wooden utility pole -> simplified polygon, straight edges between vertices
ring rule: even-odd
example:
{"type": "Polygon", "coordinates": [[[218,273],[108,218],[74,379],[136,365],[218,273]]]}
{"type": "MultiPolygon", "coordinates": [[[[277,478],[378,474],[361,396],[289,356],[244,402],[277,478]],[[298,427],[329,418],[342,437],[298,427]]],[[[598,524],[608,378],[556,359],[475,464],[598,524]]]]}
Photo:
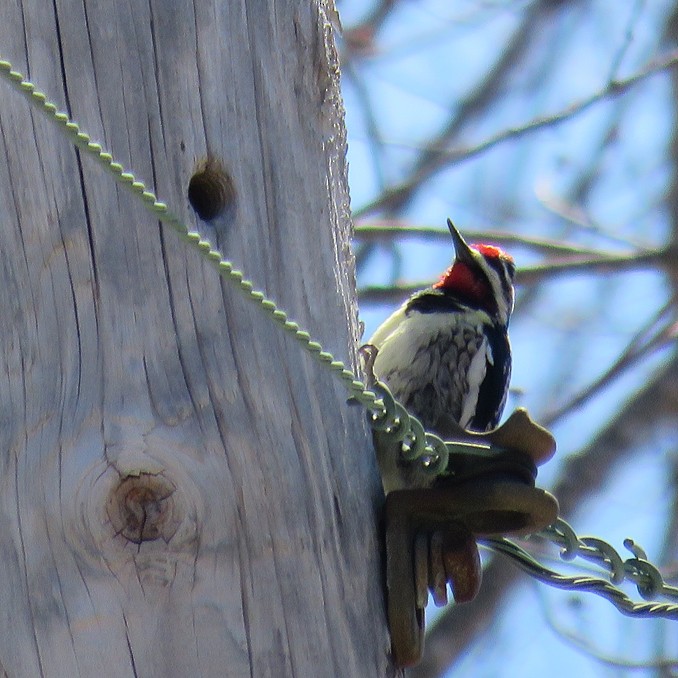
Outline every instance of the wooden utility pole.
{"type": "MultiPolygon", "coordinates": [[[[4,83],[0,82],[0,666],[7,677],[247,676],[354,677],[393,676],[385,621],[377,518],[381,500],[377,470],[362,411],[347,406],[344,389],[186,247],[4,83]]],[[[329,0],[162,0],[115,2],[96,0],[11,0],[0,5],[0,52],[191,225],[199,228],[218,248],[340,359],[352,360],[357,339],[343,116],[329,0]],[[214,157],[230,180],[220,213],[209,222],[199,221],[187,198],[189,181],[206,156],[214,157]]]]}

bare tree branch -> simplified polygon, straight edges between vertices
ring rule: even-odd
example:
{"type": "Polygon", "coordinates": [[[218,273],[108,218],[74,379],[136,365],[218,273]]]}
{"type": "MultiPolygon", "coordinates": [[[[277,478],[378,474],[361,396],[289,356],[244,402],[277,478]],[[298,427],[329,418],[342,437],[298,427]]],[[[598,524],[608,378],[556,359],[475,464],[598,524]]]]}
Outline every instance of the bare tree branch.
{"type": "Polygon", "coordinates": [[[618,273],[632,270],[655,269],[659,268],[674,269],[678,263],[678,253],[672,246],[630,254],[614,255],[604,255],[600,257],[580,257],[564,258],[533,266],[524,267],[517,272],[517,282],[522,285],[532,285],[561,275],[577,273],[618,273]]]}
{"type": "Polygon", "coordinates": [[[538,117],[522,125],[504,130],[473,146],[454,150],[446,150],[442,145],[429,151],[442,159],[424,173],[420,170],[409,179],[369,204],[354,213],[354,218],[362,218],[379,210],[384,210],[391,213],[402,207],[422,181],[442,169],[476,157],[509,140],[514,141],[541,129],[552,128],[576,116],[602,101],[618,97],[649,77],[670,69],[678,64],[678,49],[675,49],[653,61],[636,73],[624,79],[611,81],[603,88],[557,113],[538,117]]]}
{"type": "Polygon", "coordinates": [[[636,0],[631,10],[625,32],[624,40],[616,54],[614,56],[610,70],[609,81],[615,80],[624,58],[633,40],[634,28],[644,8],[646,0],[636,0]]]}
{"type": "Polygon", "coordinates": [[[455,102],[454,113],[446,126],[422,153],[410,173],[411,178],[402,183],[399,187],[386,193],[375,202],[354,213],[354,218],[382,209],[392,215],[397,213],[405,207],[423,181],[431,176],[448,162],[441,152],[458,133],[466,122],[476,116],[495,98],[497,90],[501,83],[507,79],[510,72],[529,50],[531,38],[539,34],[538,25],[539,20],[551,15],[553,8],[562,3],[555,3],[551,0],[539,0],[529,6],[522,21],[496,62],[473,93],[461,102],[455,102]]]}
{"type": "MultiPolygon", "coordinates": [[[[669,213],[671,221],[671,243],[678,243],[678,126],[676,122],[678,115],[675,109],[675,103],[678,92],[678,71],[672,71],[671,76],[674,110],[672,111],[674,119],[674,127],[669,149],[672,174],[671,182],[666,199],[666,207],[669,213]]],[[[670,44],[678,44],[678,3],[666,23],[666,36],[670,44]]],[[[678,269],[674,268],[670,274],[674,292],[678,292],[678,269]]]]}
{"type": "Polygon", "coordinates": [[[625,371],[658,350],[678,340],[674,306],[676,301],[671,298],[632,339],[629,344],[612,366],[567,402],[557,409],[540,417],[541,423],[545,426],[549,427],[584,404],[606,387],[625,371]]]}
{"type": "MultiPolygon", "coordinates": [[[[672,246],[632,254],[616,255],[604,255],[596,257],[580,257],[564,258],[533,266],[524,267],[517,272],[517,283],[528,287],[559,276],[586,273],[590,274],[609,273],[620,273],[632,270],[655,270],[659,268],[672,271],[678,270],[678,254],[672,246]]],[[[361,304],[395,304],[411,294],[428,286],[432,281],[403,284],[389,286],[367,286],[358,291],[361,304]]]]}
{"type": "MultiPolygon", "coordinates": [[[[371,243],[376,242],[390,245],[394,240],[402,238],[415,238],[428,242],[440,243],[444,245],[450,246],[451,242],[448,230],[436,227],[422,226],[411,226],[397,220],[374,220],[368,224],[355,226],[354,239],[360,243],[371,243]]],[[[532,237],[492,230],[472,230],[464,228],[463,233],[466,240],[470,242],[487,242],[505,245],[515,245],[524,246],[548,254],[570,254],[600,256],[605,256],[605,253],[598,250],[577,245],[562,243],[554,239],[532,237]]]]}
{"type": "Polygon", "coordinates": [[[347,48],[347,59],[344,61],[350,61],[350,57],[371,53],[374,48],[374,37],[392,10],[398,0],[380,0],[375,6],[369,16],[359,24],[354,26],[349,29],[344,31],[343,37],[347,48]]]}

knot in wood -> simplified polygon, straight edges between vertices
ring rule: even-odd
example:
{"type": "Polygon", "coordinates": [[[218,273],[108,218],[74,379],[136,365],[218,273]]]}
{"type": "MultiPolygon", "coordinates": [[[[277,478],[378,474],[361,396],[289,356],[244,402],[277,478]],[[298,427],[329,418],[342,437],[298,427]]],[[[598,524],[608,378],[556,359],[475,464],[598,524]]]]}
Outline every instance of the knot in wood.
{"type": "Polygon", "coordinates": [[[137,476],[127,476],[121,479],[111,491],[107,505],[107,512],[115,531],[133,543],[140,544],[145,541],[151,541],[161,538],[167,542],[174,536],[182,519],[177,515],[176,504],[173,498],[176,488],[169,480],[156,474],[142,473],[137,476]]]}

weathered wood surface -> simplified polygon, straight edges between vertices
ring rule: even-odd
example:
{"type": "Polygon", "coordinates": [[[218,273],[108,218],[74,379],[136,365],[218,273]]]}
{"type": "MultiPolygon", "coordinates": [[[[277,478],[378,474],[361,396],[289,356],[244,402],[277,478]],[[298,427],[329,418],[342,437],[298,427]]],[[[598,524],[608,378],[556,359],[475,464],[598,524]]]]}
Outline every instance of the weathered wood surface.
{"type": "MultiPolygon", "coordinates": [[[[11,677],[52,676],[390,676],[377,525],[381,489],[361,411],[345,406],[346,392],[201,261],[67,141],[5,84],[0,83],[0,562],[0,665],[11,677]]],[[[94,0],[5,0],[0,6],[0,52],[192,224],[196,221],[185,195],[196,161],[210,152],[221,159],[234,180],[237,206],[204,230],[250,277],[341,358],[351,359],[356,333],[342,113],[333,38],[323,3],[294,0],[164,0],[113,2],[94,0]]]]}

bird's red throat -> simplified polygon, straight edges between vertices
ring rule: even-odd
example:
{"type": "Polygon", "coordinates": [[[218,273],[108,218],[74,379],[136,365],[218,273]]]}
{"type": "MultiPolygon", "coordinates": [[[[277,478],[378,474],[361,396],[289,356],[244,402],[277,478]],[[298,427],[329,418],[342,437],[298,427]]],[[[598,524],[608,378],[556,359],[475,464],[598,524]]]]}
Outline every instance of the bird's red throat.
{"type": "Polygon", "coordinates": [[[477,276],[468,265],[460,261],[454,261],[456,262],[445,271],[437,282],[433,284],[433,288],[447,291],[453,293],[463,301],[467,301],[489,310],[492,303],[492,292],[487,282],[477,276]]]}

